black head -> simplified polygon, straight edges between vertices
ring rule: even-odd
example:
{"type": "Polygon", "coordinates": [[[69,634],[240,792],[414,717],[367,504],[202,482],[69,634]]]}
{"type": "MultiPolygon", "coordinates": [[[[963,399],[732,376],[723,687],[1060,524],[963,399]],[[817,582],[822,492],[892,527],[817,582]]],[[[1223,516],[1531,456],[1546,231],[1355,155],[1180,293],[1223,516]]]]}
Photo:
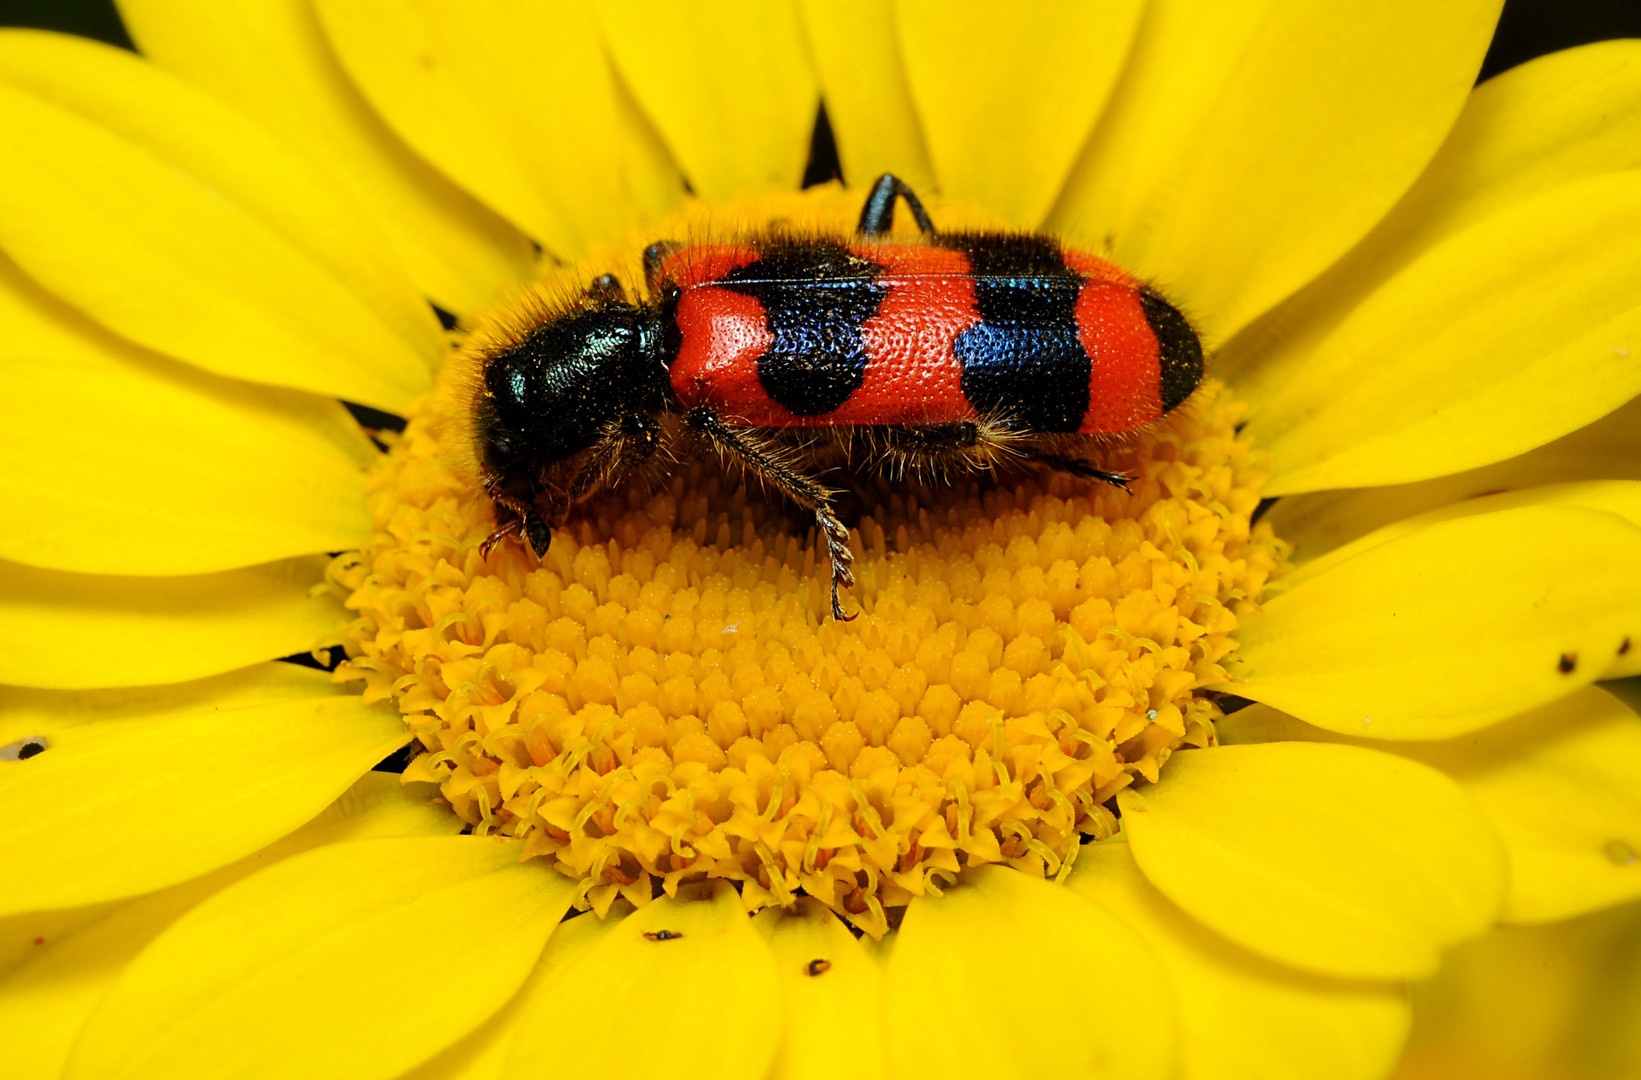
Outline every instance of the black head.
{"type": "Polygon", "coordinates": [[[474,423],[480,457],[491,492],[528,502],[549,489],[572,490],[577,459],[613,436],[638,434],[663,409],[666,372],[660,357],[659,331],[654,316],[641,307],[621,302],[596,302],[590,297],[587,303],[535,327],[518,343],[483,357],[483,386],[474,404],[474,423]]]}

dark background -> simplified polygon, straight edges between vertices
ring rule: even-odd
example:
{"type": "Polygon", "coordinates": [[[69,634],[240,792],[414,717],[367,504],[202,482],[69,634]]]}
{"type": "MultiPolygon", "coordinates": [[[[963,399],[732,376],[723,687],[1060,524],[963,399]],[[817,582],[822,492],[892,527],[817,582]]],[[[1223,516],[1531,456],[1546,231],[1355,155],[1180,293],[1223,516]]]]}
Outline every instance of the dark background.
{"type": "MultiPolygon", "coordinates": [[[[1507,0],[1499,26],[1481,73],[1485,78],[1541,54],[1576,45],[1614,37],[1641,37],[1641,0],[1507,0]]],[[[127,46],[130,42],[110,0],[0,0],[0,24],[56,28],[127,46]]]]}

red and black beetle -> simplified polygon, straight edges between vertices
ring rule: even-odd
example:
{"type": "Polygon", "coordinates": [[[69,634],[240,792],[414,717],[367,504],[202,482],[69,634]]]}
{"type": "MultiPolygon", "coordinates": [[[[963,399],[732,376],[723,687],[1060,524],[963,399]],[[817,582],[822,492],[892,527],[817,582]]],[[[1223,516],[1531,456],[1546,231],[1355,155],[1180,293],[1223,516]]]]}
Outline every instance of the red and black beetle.
{"type": "Polygon", "coordinates": [[[1152,288],[1111,263],[1036,233],[936,232],[922,204],[900,180],[886,174],[872,187],[853,238],[797,236],[777,231],[744,242],[707,245],[654,244],[644,253],[648,300],[633,303],[613,276],[599,277],[578,301],[483,354],[472,418],[475,446],[499,525],[485,549],[510,536],[521,536],[539,557],[570,506],[601,488],[621,482],[656,455],[665,414],[813,514],[831,557],[833,616],[844,618],[837,590],[853,583],[846,529],[833,510],[834,492],[808,473],[790,444],[819,434],[870,435],[879,463],[984,469],[1005,459],[1032,462],[1124,487],[1127,477],[1100,470],[1076,454],[1091,437],[1143,428],[1186,400],[1202,380],[1203,358],[1198,337],[1182,314],[1152,288]],[[904,200],[924,235],[918,244],[886,240],[898,200],[904,200]]]}

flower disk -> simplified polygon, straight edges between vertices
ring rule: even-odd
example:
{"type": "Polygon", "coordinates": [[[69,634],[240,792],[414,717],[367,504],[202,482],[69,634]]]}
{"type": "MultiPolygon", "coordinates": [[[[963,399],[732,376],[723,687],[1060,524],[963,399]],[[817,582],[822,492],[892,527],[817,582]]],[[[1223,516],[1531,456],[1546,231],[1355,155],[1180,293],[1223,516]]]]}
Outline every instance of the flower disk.
{"type": "Polygon", "coordinates": [[[494,527],[489,504],[465,472],[459,389],[420,403],[372,486],[377,535],[363,552],[338,557],[330,572],[354,612],[342,678],[366,680],[368,700],[394,698],[423,749],[405,776],[433,780],[474,831],[525,838],[525,850],[584,883],[579,903],[604,913],[619,895],[637,905],[703,877],[736,880],[749,911],[813,895],[874,937],[886,932],[911,897],[937,893],[964,868],[1002,862],[1035,876],[1062,876],[1081,837],[1106,838],[1117,828],[1108,802],[1138,778],[1153,782],[1174,750],[1213,744],[1217,706],[1197,690],[1223,681],[1239,613],[1283,562],[1285,548],[1266,525],[1249,526],[1263,478],[1233,431],[1239,408],[1213,385],[1165,425],[1101,452],[1101,464],[1135,476],[1129,494],[1065,476],[1006,471],[998,483],[867,484],[853,537],[859,618],[843,624],[827,617],[825,560],[796,516],[706,462],[686,463],[659,489],[635,487],[594,498],[560,529],[541,563],[514,542],[481,557],[480,544],[494,527]]]}

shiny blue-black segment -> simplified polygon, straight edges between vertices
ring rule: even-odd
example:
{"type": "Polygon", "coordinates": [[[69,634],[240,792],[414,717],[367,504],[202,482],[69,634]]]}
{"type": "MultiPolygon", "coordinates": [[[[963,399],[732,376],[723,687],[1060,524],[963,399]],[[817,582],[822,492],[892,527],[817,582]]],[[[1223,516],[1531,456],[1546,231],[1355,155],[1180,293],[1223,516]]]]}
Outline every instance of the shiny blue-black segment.
{"type": "Polygon", "coordinates": [[[935,243],[965,252],[973,275],[979,323],[958,335],[953,350],[962,367],[961,390],[977,411],[1013,422],[1023,430],[1046,432],[1078,431],[1089,405],[1090,360],[1081,343],[1076,320],[1076,305],[1083,279],[1065,264],[1060,247],[1049,238],[1025,235],[944,234],[935,243]]]}
{"type": "Polygon", "coordinates": [[[835,241],[779,240],[762,245],[757,261],[730,271],[716,283],[721,288],[755,297],[763,307],[772,342],[758,361],[759,382],[771,399],[798,416],[818,416],[837,410],[862,383],[869,358],[861,327],[875,315],[888,287],[874,282],[882,268],[835,241]]]}

